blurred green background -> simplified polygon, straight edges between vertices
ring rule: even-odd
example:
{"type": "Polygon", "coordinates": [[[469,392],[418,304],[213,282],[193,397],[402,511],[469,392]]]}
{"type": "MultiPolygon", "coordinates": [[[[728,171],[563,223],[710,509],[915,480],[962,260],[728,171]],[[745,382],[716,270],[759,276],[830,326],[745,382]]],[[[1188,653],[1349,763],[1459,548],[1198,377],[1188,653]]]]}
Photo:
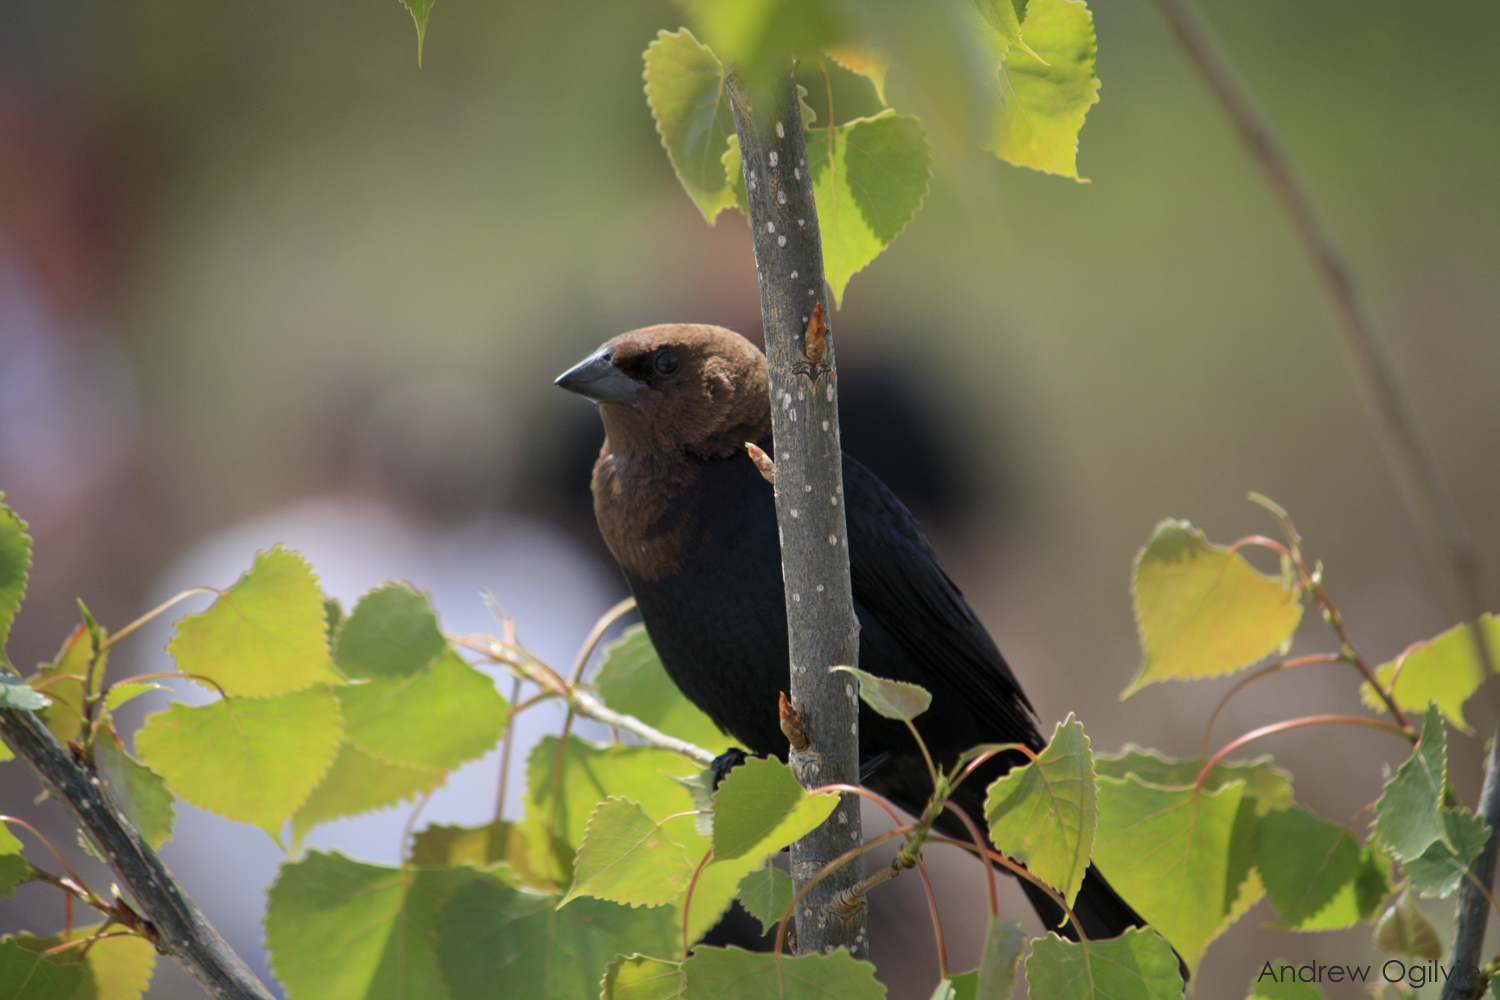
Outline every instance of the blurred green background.
{"type": "MultiPolygon", "coordinates": [[[[204,4],[2,0],[0,19],[0,353],[39,331],[99,361],[97,377],[61,381],[48,406],[96,415],[54,447],[0,398],[0,487],[35,530],[37,572],[11,646],[18,665],[49,658],[74,618],[75,595],[115,627],[142,611],[152,580],[192,545],[247,517],[352,482],[351,427],[381,395],[415,378],[481,380],[506,406],[517,443],[499,492],[511,507],[547,514],[596,552],[586,513],[557,499],[582,480],[589,456],[568,441],[597,430],[550,380],[610,335],[657,321],[717,322],[759,336],[758,300],[748,235],[738,215],[707,228],[673,178],[641,93],[641,52],[657,31],[684,21],[670,3],[437,3],[419,70],[410,15],[396,2],[204,4]]],[[[927,203],[889,251],[852,281],[832,325],[850,381],[863,369],[896,373],[942,433],[942,449],[968,492],[932,532],[939,550],[1029,690],[1045,726],[1076,710],[1101,752],[1132,741],[1191,757],[1225,681],[1156,686],[1118,703],[1138,658],[1127,587],[1132,556],[1162,516],[1187,517],[1222,542],[1275,527],[1244,495],[1261,490],[1291,511],[1363,651],[1376,663],[1454,623],[1453,597],[1407,516],[1310,270],[1283,216],[1225,120],[1145,0],[1096,0],[1100,97],[1080,138],[1080,184],[941,149],[927,203]]],[[[1206,0],[1202,5],[1284,138],[1343,249],[1483,555],[1491,607],[1500,605],[1500,183],[1500,8],[1495,5],[1206,0]]],[[[1310,728],[1259,745],[1295,770],[1298,799],[1341,823],[1379,794],[1382,762],[1399,763],[1403,746],[1376,732],[1310,728]]],[[[1367,928],[1298,937],[1257,928],[1274,917],[1264,902],[1207,953],[1197,995],[1238,996],[1267,959],[1376,962],[1367,928]]],[[[899,879],[876,905],[874,952],[895,997],[926,997],[935,975],[919,884],[899,879]]],[[[1351,676],[1306,670],[1252,688],[1222,715],[1215,740],[1304,711],[1360,711],[1351,676]]],[[[973,872],[956,864],[938,876],[956,969],[976,960],[983,906],[973,872]]],[[[1461,794],[1476,798],[1482,738],[1456,736],[1452,755],[1461,794]]],[[[160,972],[153,996],[195,995],[176,972],[160,972]]],[[[1334,648],[1320,622],[1307,622],[1298,650],[1334,648]]],[[[1480,735],[1494,728],[1495,710],[1481,703],[1469,715],[1480,735]]]]}

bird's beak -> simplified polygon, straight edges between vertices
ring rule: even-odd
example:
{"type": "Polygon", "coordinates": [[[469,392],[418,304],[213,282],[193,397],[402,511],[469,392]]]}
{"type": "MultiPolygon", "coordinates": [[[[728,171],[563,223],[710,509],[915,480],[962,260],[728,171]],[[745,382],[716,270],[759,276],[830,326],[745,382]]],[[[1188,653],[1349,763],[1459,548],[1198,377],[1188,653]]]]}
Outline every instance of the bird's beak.
{"type": "Polygon", "coordinates": [[[611,362],[612,347],[606,345],[557,378],[554,384],[596,402],[635,405],[637,401],[637,393],[647,385],[628,376],[611,362]]]}

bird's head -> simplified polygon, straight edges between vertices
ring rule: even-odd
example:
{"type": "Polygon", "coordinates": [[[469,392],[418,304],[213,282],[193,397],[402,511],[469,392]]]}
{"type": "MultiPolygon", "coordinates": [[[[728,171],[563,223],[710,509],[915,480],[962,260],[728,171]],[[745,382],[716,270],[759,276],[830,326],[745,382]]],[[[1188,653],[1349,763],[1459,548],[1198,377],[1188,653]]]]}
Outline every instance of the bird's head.
{"type": "Polygon", "coordinates": [[[617,450],[643,449],[687,453],[703,458],[724,457],[743,447],[744,441],[762,442],[771,432],[765,358],[759,350],[742,336],[722,327],[688,324],[670,324],[639,329],[616,337],[558,378],[555,384],[599,403],[610,447],[617,450]]]}

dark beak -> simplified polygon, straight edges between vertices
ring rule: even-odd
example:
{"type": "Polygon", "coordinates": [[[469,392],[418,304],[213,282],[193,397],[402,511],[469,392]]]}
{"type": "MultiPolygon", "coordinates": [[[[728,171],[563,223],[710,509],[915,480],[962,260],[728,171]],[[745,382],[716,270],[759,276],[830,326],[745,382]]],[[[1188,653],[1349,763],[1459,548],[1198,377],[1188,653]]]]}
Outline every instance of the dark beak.
{"type": "Polygon", "coordinates": [[[636,405],[637,393],[647,385],[628,376],[611,362],[612,347],[604,346],[556,379],[554,384],[596,402],[636,405]]]}

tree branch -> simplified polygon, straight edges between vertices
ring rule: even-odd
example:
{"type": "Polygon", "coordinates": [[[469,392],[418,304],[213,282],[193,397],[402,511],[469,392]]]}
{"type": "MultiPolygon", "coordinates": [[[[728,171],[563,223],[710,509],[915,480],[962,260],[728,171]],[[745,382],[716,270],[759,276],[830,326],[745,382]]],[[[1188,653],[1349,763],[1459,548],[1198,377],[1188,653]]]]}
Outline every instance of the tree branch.
{"type": "Polygon", "coordinates": [[[158,947],[181,963],[213,997],[223,1000],[273,1000],[272,995],[210,924],[165,868],[158,855],[108,800],[94,776],[76,761],[31,710],[0,708],[0,735],[64,804],[99,849],[155,931],[158,947]]]}
{"type": "MultiPolygon", "coordinates": [[[[828,672],[830,666],[857,664],[858,624],[852,606],[833,345],[825,324],[828,311],[817,214],[807,161],[800,100],[790,72],[775,81],[773,94],[750,93],[743,80],[730,76],[729,93],[740,147],[759,281],[768,365],[775,451],[775,492],[788,619],[791,699],[809,741],[805,749],[792,748],[789,760],[805,786],[858,782],[858,695],[848,679],[828,672]]],[[[868,954],[864,904],[840,911],[831,906],[861,881],[863,863],[847,864],[815,884],[798,908],[797,945],[802,954],[847,947],[857,958],[868,954]]],[[[793,845],[791,870],[798,893],[827,865],[862,841],[858,800],[846,793],[826,823],[793,845]]]]}

